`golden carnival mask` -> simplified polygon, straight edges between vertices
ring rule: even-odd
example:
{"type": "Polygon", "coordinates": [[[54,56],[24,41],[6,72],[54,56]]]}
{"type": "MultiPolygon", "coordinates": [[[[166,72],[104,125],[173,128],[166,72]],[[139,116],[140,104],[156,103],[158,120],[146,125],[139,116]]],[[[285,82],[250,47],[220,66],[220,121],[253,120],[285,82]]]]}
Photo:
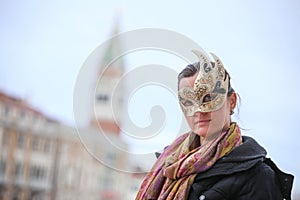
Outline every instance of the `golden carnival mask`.
{"type": "Polygon", "coordinates": [[[181,88],[178,92],[180,105],[183,111],[186,116],[193,116],[197,112],[210,112],[219,110],[225,103],[228,91],[229,78],[226,74],[226,71],[222,63],[219,58],[215,55],[211,53],[214,60],[213,62],[205,52],[201,52],[197,50],[192,50],[193,53],[196,54],[199,59],[200,63],[200,68],[196,79],[194,83],[193,87],[187,87],[181,88]]]}

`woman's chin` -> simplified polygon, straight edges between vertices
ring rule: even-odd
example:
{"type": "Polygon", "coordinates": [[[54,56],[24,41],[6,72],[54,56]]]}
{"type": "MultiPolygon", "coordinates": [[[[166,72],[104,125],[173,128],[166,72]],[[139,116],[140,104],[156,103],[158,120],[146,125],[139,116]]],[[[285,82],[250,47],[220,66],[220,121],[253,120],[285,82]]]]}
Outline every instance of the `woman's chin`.
{"type": "Polygon", "coordinates": [[[215,131],[211,129],[207,128],[199,128],[195,129],[192,131],[203,139],[205,139],[205,138],[209,140],[210,140],[216,137],[221,133],[222,133],[222,130],[218,131],[215,131]]]}
{"type": "Polygon", "coordinates": [[[194,133],[201,137],[206,137],[207,133],[207,129],[197,129],[193,131],[194,133]]]}

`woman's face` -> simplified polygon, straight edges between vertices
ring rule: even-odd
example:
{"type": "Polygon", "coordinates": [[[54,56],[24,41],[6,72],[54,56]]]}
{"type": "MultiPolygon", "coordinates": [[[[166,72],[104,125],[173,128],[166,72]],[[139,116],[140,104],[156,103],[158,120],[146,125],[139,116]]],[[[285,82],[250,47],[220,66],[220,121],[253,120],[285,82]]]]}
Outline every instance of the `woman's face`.
{"type": "MultiPolygon", "coordinates": [[[[228,96],[224,104],[219,110],[211,112],[195,112],[194,115],[190,116],[185,115],[186,121],[187,119],[188,124],[192,131],[201,137],[201,141],[206,140],[210,140],[216,137],[222,130],[226,130],[230,125],[230,114],[231,110],[233,110],[236,104],[236,95],[234,92],[229,98],[228,96]]],[[[179,83],[179,91],[181,88],[188,87],[192,87],[193,89],[194,83],[198,73],[197,72],[194,76],[182,78],[179,83]]]]}

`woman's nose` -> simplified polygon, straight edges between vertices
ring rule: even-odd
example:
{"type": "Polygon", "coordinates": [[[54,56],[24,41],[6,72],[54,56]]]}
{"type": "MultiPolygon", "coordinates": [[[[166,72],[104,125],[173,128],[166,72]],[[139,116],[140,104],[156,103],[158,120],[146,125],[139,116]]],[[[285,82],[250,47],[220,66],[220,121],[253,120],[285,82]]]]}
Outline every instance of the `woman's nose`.
{"type": "Polygon", "coordinates": [[[194,114],[194,116],[198,117],[205,116],[206,116],[210,113],[208,112],[204,112],[196,111],[194,114]]]}
{"type": "Polygon", "coordinates": [[[194,116],[200,116],[201,112],[200,111],[196,111],[194,114],[194,116]]]}

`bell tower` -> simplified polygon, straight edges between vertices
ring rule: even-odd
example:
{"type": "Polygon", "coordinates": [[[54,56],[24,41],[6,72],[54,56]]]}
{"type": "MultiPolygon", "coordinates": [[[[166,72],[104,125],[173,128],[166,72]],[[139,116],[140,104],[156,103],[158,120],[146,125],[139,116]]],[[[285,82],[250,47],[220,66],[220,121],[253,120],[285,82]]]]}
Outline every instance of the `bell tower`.
{"type": "MultiPolygon", "coordinates": [[[[124,94],[124,90],[123,85],[121,82],[124,71],[124,64],[122,58],[120,57],[121,47],[121,42],[118,37],[112,37],[106,45],[100,62],[99,71],[95,82],[95,86],[93,98],[94,98],[92,106],[91,120],[90,123],[92,127],[102,130],[106,134],[119,135],[120,131],[120,126],[122,115],[122,110],[123,108],[122,103],[124,94]]],[[[112,36],[118,35],[119,31],[119,23],[115,23],[115,25],[112,36]]]]}

